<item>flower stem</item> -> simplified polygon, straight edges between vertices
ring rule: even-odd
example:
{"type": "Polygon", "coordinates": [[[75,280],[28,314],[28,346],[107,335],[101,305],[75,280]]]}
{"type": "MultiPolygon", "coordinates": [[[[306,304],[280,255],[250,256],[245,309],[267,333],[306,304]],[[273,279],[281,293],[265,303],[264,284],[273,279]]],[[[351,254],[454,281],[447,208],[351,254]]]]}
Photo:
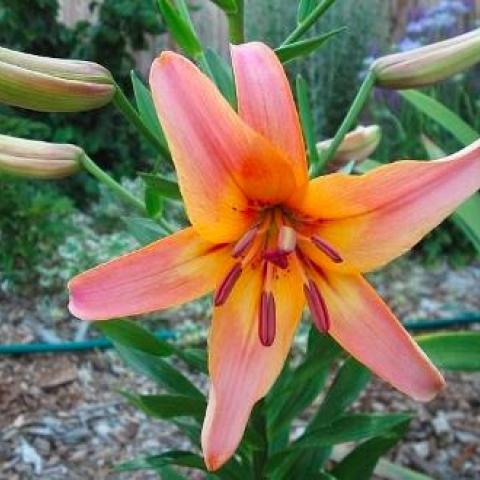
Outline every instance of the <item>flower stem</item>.
{"type": "Polygon", "coordinates": [[[369,97],[375,83],[375,75],[373,71],[369,71],[362,84],[355,98],[352,103],[348,112],[338,130],[336,133],[334,138],[328,149],[322,154],[319,162],[312,169],[312,177],[318,176],[323,170],[328,163],[334,156],[338,148],[342,142],[345,136],[351,128],[358,117],[359,114],[369,97]]]}
{"type": "Polygon", "coordinates": [[[136,128],[155,149],[157,151],[166,159],[170,160],[170,154],[164,146],[145,124],[136,110],[131,104],[119,86],[117,84],[115,94],[113,100],[114,104],[131,124],[135,126],[136,128]]]}
{"type": "Polygon", "coordinates": [[[285,40],[282,44],[282,46],[292,43],[299,39],[316,21],[320,17],[326,12],[335,1],[336,0],[324,0],[318,4],[303,21],[301,21],[298,25],[285,40]]]}
{"type": "Polygon", "coordinates": [[[145,204],[134,196],[94,162],[91,158],[85,154],[81,157],[80,161],[82,165],[88,172],[111,190],[122,200],[126,203],[134,207],[142,213],[145,213],[145,204]]]}
{"type": "Polygon", "coordinates": [[[244,43],[245,39],[244,28],[244,0],[237,0],[237,10],[235,13],[227,15],[229,35],[229,39],[232,44],[239,44],[244,43]]]}

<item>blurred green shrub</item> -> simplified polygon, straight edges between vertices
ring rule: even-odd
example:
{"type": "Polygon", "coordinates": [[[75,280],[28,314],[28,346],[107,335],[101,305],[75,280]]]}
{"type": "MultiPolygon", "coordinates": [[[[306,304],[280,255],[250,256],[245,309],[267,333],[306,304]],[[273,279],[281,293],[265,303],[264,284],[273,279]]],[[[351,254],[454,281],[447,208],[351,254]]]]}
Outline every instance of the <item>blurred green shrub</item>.
{"type": "Polygon", "coordinates": [[[46,184],[40,189],[36,183],[28,181],[11,179],[7,181],[0,179],[0,288],[5,291],[19,285],[29,289],[34,288],[36,277],[35,266],[54,253],[58,243],[63,241],[66,234],[74,228],[71,215],[74,210],[72,202],[60,192],[54,184],[46,184]]]}
{"type": "MultiPolygon", "coordinates": [[[[26,2],[15,0],[0,0],[0,45],[10,48],[41,55],[92,60],[102,64],[110,70],[119,84],[130,94],[129,72],[135,64],[132,52],[148,47],[148,34],[160,34],[164,29],[152,0],[95,0],[90,3],[92,21],[81,21],[70,27],[58,22],[59,0],[30,0],[26,2]]],[[[64,245],[78,226],[71,219],[74,209],[72,201],[88,208],[84,200],[98,193],[95,182],[81,182],[76,178],[56,184],[16,181],[7,177],[0,177],[0,282],[4,288],[37,286],[40,271],[45,279],[41,284],[63,288],[63,275],[51,264],[51,270],[44,260],[56,254],[57,245],[64,245]]],[[[98,111],[79,114],[47,114],[0,106],[0,133],[29,138],[81,145],[105,167],[114,171],[117,176],[128,175],[141,168],[141,163],[151,155],[147,146],[143,145],[136,133],[113,107],[107,107],[98,111]]],[[[119,252],[113,249],[110,255],[115,255],[119,252]]],[[[85,240],[78,240],[78,244],[85,244],[85,240]]]]}

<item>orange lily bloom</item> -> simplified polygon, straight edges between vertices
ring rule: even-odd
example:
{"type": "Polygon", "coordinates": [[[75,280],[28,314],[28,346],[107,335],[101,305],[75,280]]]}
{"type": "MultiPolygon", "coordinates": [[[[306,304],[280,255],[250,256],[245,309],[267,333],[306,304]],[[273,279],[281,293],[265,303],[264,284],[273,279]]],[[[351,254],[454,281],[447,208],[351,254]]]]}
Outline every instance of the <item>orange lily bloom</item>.
{"type": "Polygon", "coordinates": [[[361,274],[379,268],[410,249],[480,187],[480,141],[445,159],[430,162],[400,161],[358,177],[335,173],[308,181],[304,143],[295,104],[283,68],[270,48],[258,42],[231,47],[238,99],[238,114],[229,106],[211,81],[183,56],[165,51],[152,65],[150,81],[156,108],[171,150],[191,226],[150,245],[81,274],[70,282],[70,312],[84,320],[100,320],[139,314],[175,306],[214,291],[213,321],[209,339],[209,367],[211,382],[208,407],[202,433],[202,444],[207,467],[214,471],[229,459],[239,445],[253,405],[267,393],[282,369],[306,302],[318,329],[332,336],[343,348],[394,387],[420,401],[430,400],[444,385],[443,378],[361,274]]]}

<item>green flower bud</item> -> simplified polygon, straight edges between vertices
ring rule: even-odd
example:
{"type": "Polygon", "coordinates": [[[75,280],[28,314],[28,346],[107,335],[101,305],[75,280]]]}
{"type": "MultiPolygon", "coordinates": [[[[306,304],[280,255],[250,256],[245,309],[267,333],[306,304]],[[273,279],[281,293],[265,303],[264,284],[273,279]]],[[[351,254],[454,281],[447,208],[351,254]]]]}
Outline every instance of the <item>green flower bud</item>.
{"type": "Polygon", "coordinates": [[[96,63],[76,60],[60,59],[38,56],[19,52],[0,47],[0,102],[32,110],[48,112],[73,112],[86,111],[104,106],[111,101],[115,92],[114,81],[109,71],[96,63]]]}
{"type": "MultiPolygon", "coordinates": [[[[330,171],[335,171],[340,169],[352,161],[358,163],[366,159],[374,152],[381,140],[381,128],[377,125],[359,126],[354,130],[347,134],[337,150],[335,155],[329,163],[328,167],[330,171]]],[[[333,139],[330,139],[317,143],[317,149],[320,154],[328,149],[333,139]]]]}
{"type": "Polygon", "coordinates": [[[17,176],[42,179],[54,179],[69,176],[77,172],[80,168],[80,160],[83,154],[83,150],[75,145],[67,144],[57,144],[40,141],[36,141],[2,135],[0,135],[0,172],[5,172],[17,176]]]}
{"type": "Polygon", "coordinates": [[[468,33],[403,53],[388,55],[376,60],[371,67],[376,77],[376,84],[381,87],[393,89],[406,89],[429,85],[452,76],[470,67],[480,61],[480,28],[468,33]]]}

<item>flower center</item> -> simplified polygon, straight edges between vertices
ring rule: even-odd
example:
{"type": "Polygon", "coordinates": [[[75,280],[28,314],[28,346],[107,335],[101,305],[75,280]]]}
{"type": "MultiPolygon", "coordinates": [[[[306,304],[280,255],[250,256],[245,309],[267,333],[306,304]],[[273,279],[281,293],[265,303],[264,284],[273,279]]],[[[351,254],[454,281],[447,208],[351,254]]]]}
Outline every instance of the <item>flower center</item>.
{"type": "Polygon", "coordinates": [[[220,307],[226,302],[239,279],[247,266],[260,269],[262,276],[262,286],[259,297],[258,320],[258,333],[260,342],[265,346],[271,346],[274,342],[276,331],[276,303],[273,290],[277,269],[286,270],[291,263],[297,268],[302,277],[304,293],[315,325],[323,333],[327,333],[330,327],[330,320],[328,310],[317,283],[314,279],[315,275],[322,274],[321,269],[306,252],[308,246],[314,245],[328,260],[340,264],[343,260],[340,254],[327,242],[317,234],[307,235],[301,233],[303,222],[296,219],[285,210],[275,207],[262,212],[260,220],[251,227],[233,246],[231,254],[232,258],[236,260],[216,290],[214,297],[214,307],[220,307]]]}

